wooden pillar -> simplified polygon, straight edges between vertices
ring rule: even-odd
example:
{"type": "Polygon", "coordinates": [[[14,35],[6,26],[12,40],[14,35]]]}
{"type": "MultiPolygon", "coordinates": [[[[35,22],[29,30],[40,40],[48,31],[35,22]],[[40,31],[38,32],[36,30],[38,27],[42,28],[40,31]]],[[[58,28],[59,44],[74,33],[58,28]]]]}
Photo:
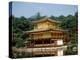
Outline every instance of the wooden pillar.
{"type": "Polygon", "coordinates": [[[34,54],[33,48],[35,44],[35,40],[33,40],[32,51],[32,56],[36,56],[34,54]]]}
{"type": "MultiPolygon", "coordinates": [[[[52,56],[52,48],[50,51],[50,55],[52,56]]],[[[50,45],[51,43],[51,38],[50,40],[50,45]]]]}
{"type": "MultiPolygon", "coordinates": [[[[44,38],[42,41],[42,44],[44,44],[44,38]]],[[[44,56],[44,51],[42,50],[43,55],[41,56],[44,56]]]]}
{"type": "Polygon", "coordinates": [[[33,43],[34,44],[33,47],[35,44],[35,39],[33,43]]]}
{"type": "Polygon", "coordinates": [[[42,44],[44,44],[44,40],[42,40],[42,44]]]}
{"type": "Polygon", "coordinates": [[[51,38],[50,40],[50,45],[51,43],[51,38]]]}

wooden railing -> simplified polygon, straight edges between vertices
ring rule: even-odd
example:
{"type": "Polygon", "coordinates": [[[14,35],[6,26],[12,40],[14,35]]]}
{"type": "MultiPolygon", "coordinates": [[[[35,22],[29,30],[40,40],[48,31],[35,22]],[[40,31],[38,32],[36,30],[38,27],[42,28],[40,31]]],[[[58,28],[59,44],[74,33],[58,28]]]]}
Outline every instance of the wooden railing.
{"type": "Polygon", "coordinates": [[[44,46],[54,46],[56,44],[52,43],[54,44],[35,44],[34,47],[38,47],[41,46],[39,47],[44,46]]]}
{"type": "Polygon", "coordinates": [[[28,38],[31,39],[35,39],[33,40],[38,39],[42,39],[53,38],[65,38],[62,36],[49,36],[37,37],[36,36],[32,38],[28,38]]]}

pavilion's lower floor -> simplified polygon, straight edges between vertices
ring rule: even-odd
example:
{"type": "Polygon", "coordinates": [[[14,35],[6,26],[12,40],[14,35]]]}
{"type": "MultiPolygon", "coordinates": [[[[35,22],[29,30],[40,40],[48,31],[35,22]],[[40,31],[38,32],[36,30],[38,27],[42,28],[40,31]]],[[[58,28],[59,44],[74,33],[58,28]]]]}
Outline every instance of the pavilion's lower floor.
{"type": "Polygon", "coordinates": [[[33,57],[34,55],[34,57],[37,56],[63,56],[64,55],[64,51],[66,48],[66,46],[61,46],[63,47],[51,47],[39,48],[27,48],[27,52],[31,53],[33,57]]]}

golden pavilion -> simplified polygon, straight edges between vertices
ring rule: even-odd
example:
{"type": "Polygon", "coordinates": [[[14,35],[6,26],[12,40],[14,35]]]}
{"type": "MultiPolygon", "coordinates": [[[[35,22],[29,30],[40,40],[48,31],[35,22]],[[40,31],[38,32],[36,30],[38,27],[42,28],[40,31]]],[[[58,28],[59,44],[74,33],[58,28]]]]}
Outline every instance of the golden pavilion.
{"type": "Polygon", "coordinates": [[[62,23],[59,21],[53,20],[49,18],[45,17],[47,18],[45,18],[35,21],[32,22],[34,26],[34,29],[29,31],[26,31],[26,34],[29,34],[29,38],[27,42],[25,42],[26,44],[26,46],[28,50],[28,52],[32,53],[32,56],[60,56],[64,55],[64,51],[66,47],[65,48],[64,43],[66,42],[65,39],[66,41],[65,36],[65,31],[63,30],[59,27],[59,23],[62,23]]]}

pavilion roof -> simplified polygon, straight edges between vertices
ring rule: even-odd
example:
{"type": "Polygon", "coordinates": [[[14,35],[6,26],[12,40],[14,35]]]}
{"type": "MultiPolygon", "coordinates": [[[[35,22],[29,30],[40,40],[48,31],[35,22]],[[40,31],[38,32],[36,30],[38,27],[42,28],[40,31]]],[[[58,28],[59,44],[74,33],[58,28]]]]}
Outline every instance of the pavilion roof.
{"type": "Polygon", "coordinates": [[[36,21],[32,21],[33,23],[37,23],[47,21],[51,22],[60,23],[60,21],[58,21],[51,19],[47,17],[44,18],[36,21]]]}

